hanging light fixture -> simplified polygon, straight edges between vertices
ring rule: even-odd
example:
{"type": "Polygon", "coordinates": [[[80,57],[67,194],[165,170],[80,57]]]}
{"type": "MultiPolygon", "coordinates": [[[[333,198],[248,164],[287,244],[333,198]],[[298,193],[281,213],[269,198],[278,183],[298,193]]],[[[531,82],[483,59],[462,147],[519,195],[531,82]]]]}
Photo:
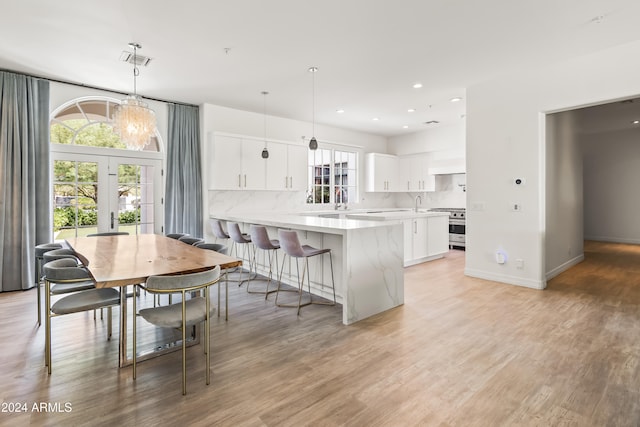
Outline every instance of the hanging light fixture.
{"type": "Polygon", "coordinates": [[[309,150],[317,150],[318,146],[318,143],[315,137],[315,74],[319,69],[316,67],[311,67],[307,70],[312,73],[312,136],[309,142],[309,150]]]}
{"type": "Polygon", "coordinates": [[[121,102],[120,106],[116,106],[113,118],[113,127],[115,131],[128,148],[132,150],[142,150],[149,142],[151,137],[155,134],[156,126],[155,114],[142,99],[137,94],[137,90],[136,79],[139,74],[139,70],[137,66],[137,49],[141,48],[140,44],[133,42],[128,44],[134,50],[133,59],[134,92],[121,102]]]}
{"type": "Polygon", "coordinates": [[[270,93],[266,91],[262,91],[261,93],[262,93],[264,100],[264,147],[262,151],[261,156],[263,159],[268,159],[269,155],[269,153],[267,147],[267,136],[266,125],[267,121],[266,110],[266,96],[270,93]]]}

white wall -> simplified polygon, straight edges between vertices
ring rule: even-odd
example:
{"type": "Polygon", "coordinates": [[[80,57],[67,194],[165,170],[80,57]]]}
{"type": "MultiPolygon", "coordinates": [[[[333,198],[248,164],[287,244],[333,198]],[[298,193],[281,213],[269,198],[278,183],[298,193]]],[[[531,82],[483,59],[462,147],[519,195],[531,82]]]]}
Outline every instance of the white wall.
{"type": "Polygon", "coordinates": [[[465,274],[507,283],[538,288],[546,287],[546,253],[545,236],[546,230],[545,157],[545,120],[543,114],[640,94],[640,80],[637,73],[640,68],[640,41],[564,61],[552,65],[505,76],[468,88],[467,93],[467,146],[467,249],[465,274]],[[495,263],[495,252],[500,249],[508,254],[508,261],[502,265],[495,263]],[[526,179],[526,186],[516,187],[511,183],[514,176],[526,179]],[[511,212],[512,201],[521,204],[522,211],[511,212]],[[515,259],[523,259],[524,268],[516,268],[515,259]]]}
{"type": "Polygon", "coordinates": [[[640,128],[626,131],[608,132],[602,134],[582,135],[580,139],[584,158],[585,222],[584,232],[586,239],[640,244],[640,222],[637,217],[640,210],[639,186],[640,182],[640,128]]]}
{"type": "Polygon", "coordinates": [[[545,202],[546,210],[545,252],[546,274],[547,280],[559,274],[584,259],[583,214],[583,175],[581,145],[579,140],[576,120],[577,116],[575,110],[546,115],[546,151],[545,162],[546,166],[545,185],[546,198],[545,202]]]}
{"type": "Polygon", "coordinates": [[[445,151],[463,157],[465,152],[466,130],[465,121],[461,119],[459,124],[444,126],[440,126],[409,134],[392,137],[391,136],[388,141],[389,154],[403,155],[426,152],[445,151]]]}

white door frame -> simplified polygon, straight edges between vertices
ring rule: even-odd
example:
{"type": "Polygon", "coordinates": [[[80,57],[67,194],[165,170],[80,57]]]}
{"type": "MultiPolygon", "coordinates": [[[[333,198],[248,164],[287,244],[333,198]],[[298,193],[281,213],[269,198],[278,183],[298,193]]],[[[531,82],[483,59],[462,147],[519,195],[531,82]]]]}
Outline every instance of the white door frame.
{"type": "Polygon", "coordinates": [[[53,183],[53,161],[58,160],[84,161],[98,163],[98,185],[105,183],[100,188],[106,188],[110,197],[98,199],[98,232],[117,231],[117,220],[114,224],[114,230],[110,226],[110,213],[118,211],[118,199],[114,192],[117,187],[117,164],[135,164],[147,166],[154,166],[155,170],[154,185],[154,233],[162,235],[164,228],[164,213],[163,204],[164,184],[163,161],[162,152],[138,152],[127,150],[107,148],[57,144],[51,144],[50,175],[53,183]],[[115,172],[109,171],[110,165],[115,172]]]}

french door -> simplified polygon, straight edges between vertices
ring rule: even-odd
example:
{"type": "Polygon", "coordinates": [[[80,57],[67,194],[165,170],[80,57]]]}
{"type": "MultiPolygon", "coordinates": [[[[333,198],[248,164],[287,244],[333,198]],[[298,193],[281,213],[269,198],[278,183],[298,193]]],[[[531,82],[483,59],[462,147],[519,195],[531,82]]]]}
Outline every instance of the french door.
{"type": "Polygon", "coordinates": [[[123,231],[133,234],[162,233],[163,220],[162,197],[162,161],[156,158],[143,158],[63,152],[51,152],[52,166],[54,234],[54,240],[58,240],[100,232],[112,232],[123,231]]]}

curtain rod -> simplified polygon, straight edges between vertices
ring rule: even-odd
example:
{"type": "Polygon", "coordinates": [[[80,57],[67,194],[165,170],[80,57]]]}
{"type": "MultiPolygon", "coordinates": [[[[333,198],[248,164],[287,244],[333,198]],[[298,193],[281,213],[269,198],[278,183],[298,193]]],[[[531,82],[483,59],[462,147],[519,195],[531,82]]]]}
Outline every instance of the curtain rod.
{"type": "MultiPolygon", "coordinates": [[[[73,82],[57,79],[19,72],[18,71],[0,68],[0,72],[1,71],[24,75],[30,77],[45,80],[52,82],[64,84],[91,89],[110,92],[127,96],[131,94],[119,91],[96,86],[73,82]]],[[[199,105],[189,103],[170,101],[162,99],[144,96],[145,99],[159,102],[175,104],[196,107],[199,105]]]]}

